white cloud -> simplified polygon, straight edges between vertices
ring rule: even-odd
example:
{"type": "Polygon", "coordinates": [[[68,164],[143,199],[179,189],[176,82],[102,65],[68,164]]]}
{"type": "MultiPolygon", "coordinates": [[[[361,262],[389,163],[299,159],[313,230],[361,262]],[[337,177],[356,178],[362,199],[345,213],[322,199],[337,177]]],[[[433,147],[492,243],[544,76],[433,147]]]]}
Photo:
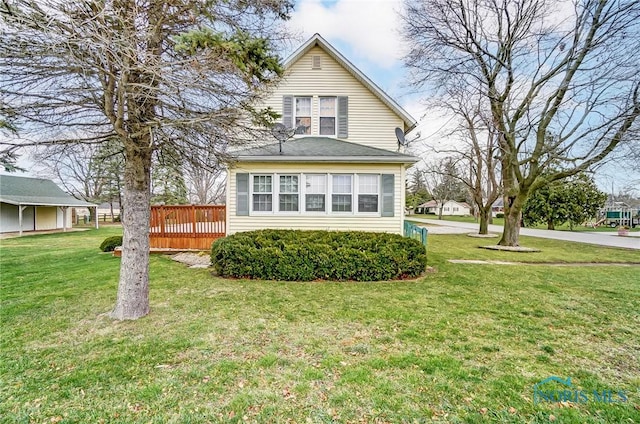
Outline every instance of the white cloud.
{"type": "Polygon", "coordinates": [[[403,4],[397,0],[338,0],[332,3],[328,3],[317,0],[299,0],[296,4],[296,9],[292,15],[290,25],[293,30],[302,32],[305,37],[309,37],[315,33],[319,33],[331,42],[338,40],[348,44],[354,53],[382,68],[389,68],[395,65],[402,55],[402,42],[399,29],[402,22],[398,14],[403,4]]]}

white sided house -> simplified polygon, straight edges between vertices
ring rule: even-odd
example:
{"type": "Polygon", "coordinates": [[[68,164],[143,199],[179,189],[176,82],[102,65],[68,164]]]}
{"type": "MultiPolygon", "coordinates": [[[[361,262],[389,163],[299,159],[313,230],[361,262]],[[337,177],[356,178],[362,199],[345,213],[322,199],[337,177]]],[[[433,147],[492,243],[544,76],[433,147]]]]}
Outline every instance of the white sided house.
{"type": "Polygon", "coordinates": [[[406,134],[415,127],[416,121],[394,101],[320,36],[316,34],[296,51],[285,63],[286,75],[266,104],[282,115],[282,124],[289,129],[297,128],[297,133],[280,144],[274,136],[260,146],[236,152],[236,160],[229,170],[227,185],[227,234],[265,228],[378,231],[402,234],[406,169],[419,159],[403,153],[395,134],[396,127],[406,134]]]}
{"type": "MultiPolygon", "coordinates": [[[[442,215],[457,216],[466,216],[471,215],[472,211],[470,206],[465,202],[460,202],[449,200],[442,205],[442,215]]],[[[416,207],[417,213],[438,214],[440,213],[440,201],[432,200],[416,207]]]]}
{"type": "Polygon", "coordinates": [[[70,208],[96,207],[96,205],[75,198],[66,193],[52,181],[47,179],[0,175],[0,233],[17,232],[21,235],[25,231],[57,230],[71,228],[71,213],[70,208]]]}

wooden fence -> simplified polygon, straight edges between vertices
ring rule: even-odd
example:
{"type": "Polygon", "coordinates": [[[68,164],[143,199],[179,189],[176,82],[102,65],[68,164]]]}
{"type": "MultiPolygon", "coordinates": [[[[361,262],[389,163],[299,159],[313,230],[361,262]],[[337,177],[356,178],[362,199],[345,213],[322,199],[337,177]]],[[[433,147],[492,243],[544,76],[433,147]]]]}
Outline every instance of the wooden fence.
{"type": "Polygon", "coordinates": [[[150,224],[150,248],[209,250],[213,241],[220,237],[224,237],[226,233],[226,207],[211,205],[174,205],[170,206],[152,206],[150,224]]]}

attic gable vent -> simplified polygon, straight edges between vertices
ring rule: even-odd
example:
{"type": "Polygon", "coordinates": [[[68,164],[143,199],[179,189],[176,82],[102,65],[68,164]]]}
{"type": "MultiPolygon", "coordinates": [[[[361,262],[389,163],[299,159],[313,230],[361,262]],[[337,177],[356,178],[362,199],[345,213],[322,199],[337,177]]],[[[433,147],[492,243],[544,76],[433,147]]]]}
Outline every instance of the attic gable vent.
{"type": "Polygon", "coordinates": [[[317,55],[313,55],[315,56],[312,56],[312,69],[321,69],[321,56],[317,55]]]}

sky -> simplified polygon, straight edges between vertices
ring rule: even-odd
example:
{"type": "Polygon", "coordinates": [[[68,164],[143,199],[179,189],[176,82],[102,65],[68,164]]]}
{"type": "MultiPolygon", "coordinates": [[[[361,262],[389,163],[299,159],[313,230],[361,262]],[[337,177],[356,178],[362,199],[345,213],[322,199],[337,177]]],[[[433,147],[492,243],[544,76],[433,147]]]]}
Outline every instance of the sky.
{"type": "MultiPolygon", "coordinates": [[[[441,131],[451,119],[426,109],[420,102],[428,93],[417,93],[408,83],[402,61],[403,54],[406,50],[401,34],[403,24],[399,14],[402,8],[402,0],[296,0],[295,9],[288,24],[291,32],[298,36],[299,45],[318,32],[323,37],[397,102],[419,122],[418,126],[407,138],[411,140],[419,132],[421,136],[420,141],[412,145],[413,153],[426,157],[427,146],[446,144],[441,131]]],[[[614,164],[604,166],[596,175],[596,179],[601,189],[610,192],[613,185],[616,192],[624,187],[635,183],[640,193],[640,172],[625,171],[623,177],[614,164]]],[[[20,163],[29,164],[25,159],[20,163]]]]}
{"type": "MultiPolygon", "coordinates": [[[[317,32],[395,100],[420,123],[418,127],[409,135],[408,139],[420,131],[420,141],[412,146],[414,153],[426,157],[427,146],[447,144],[442,135],[442,130],[450,122],[450,118],[428,111],[420,101],[429,93],[416,93],[414,88],[409,86],[406,71],[403,67],[402,58],[406,48],[402,39],[401,32],[403,23],[399,15],[402,8],[402,0],[297,0],[289,25],[293,32],[300,35],[303,42],[317,32]]],[[[612,185],[616,193],[626,186],[635,187],[640,196],[640,163],[635,171],[626,164],[627,168],[622,173],[614,160],[600,167],[595,176],[601,190],[611,193],[612,185]]]]}

